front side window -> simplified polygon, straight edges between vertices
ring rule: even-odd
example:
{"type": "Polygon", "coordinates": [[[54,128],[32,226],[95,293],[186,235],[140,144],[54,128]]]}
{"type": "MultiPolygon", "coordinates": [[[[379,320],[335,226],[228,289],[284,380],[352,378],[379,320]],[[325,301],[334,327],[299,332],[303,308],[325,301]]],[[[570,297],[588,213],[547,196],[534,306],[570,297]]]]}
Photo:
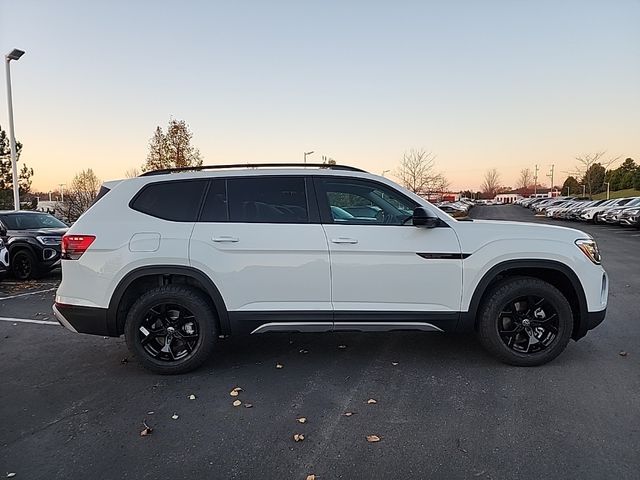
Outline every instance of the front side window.
{"type": "Polygon", "coordinates": [[[248,177],[246,178],[232,178],[227,180],[227,188],[229,215],[229,221],[245,223],[308,223],[309,219],[305,181],[302,177],[248,177]]]}
{"type": "Polygon", "coordinates": [[[334,178],[326,178],[317,180],[320,187],[320,202],[326,201],[325,207],[333,223],[346,224],[373,225],[377,224],[388,225],[404,225],[411,218],[417,203],[388,187],[377,183],[361,180],[334,178]]]}
{"type": "Polygon", "coordinates": [[[208,180],[175,180],[149,184],[143,188],[130,204],[133,209],[152,216],[166,220],[184,222],[196,222],[203,194],[208,180]]]}

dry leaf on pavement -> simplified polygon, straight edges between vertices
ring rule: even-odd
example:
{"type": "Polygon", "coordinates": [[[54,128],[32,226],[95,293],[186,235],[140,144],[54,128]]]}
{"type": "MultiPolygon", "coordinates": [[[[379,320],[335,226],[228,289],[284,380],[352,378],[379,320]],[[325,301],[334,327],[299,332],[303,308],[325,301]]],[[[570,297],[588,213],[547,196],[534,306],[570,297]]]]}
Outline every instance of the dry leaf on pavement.
{"type": "Polygon", "coordinates": [[[393,367],[394,366],[396,366],[400,363],[398,362],[392,362],[393,367]]]}
{"type": "Polygon", "coordinates": [[[304,438],[304,434],[294,434],[293,437],[294,441],[297,442],[304,441],[305,437],[304,438]]]}
{"type": "Polygon", "coordinates": [[[193,394],[192,394],[187,397],[191,400],[195,400],[196,398],[197,397],[193,394]]]}
{"type": "Polygon", "coordinates": [[[625,351],[620,351],[619,354],[621,356],[627,356],[627,352],[625,351]]]}
{"type": "Polygon", "coordinates": [[[342,414],[344,415],[342,416],[346,416],[349,417],[355,414],[355,412],[346,412],[342,414]]]}
{"type": "Polygon", "coordinates": [[[283,367],[283,365],[279,363],[277,363],[276,366],[277,369],[282,369],[283,367]]]}
{"type": "Polygon", "coordinates": [[[338,345],[338,348],[341,349],[345,349],[348,347],[345,345],[338,345]]]}
{"type": "Polygon", "coordinates": [[[253,406],[253,404],[249,403],[245,403],[244,406],[246,408],[252,408],[253,406]]]}
{"type": "Polygon", "coordinates": [[[176,420],[180,417],[175,413],[174,413],[171,418],[175,420],[176,420]]]}
{"type": "Polygon", "coordinates": [[[311,474],[306,477],[306,480],[316,480],[316,476],[313,474],[311,474]]]}
{"type": "Polygon", "coordinates": [[[377,404],[377,401],[375,399],[371,398],[368,401],[367,399],[367,404],[377,404]]]}
{"type": "Polygon", "coordinates": [[[235,400],[232,405],[235,407],[237,407],[241,405],[243,403],[239,400],[235,400]]]}
{"type": "Polygon", "coordinates": [[[382,439],[378,436],[376,435],[367,435],[367,437],[366,438],[369,443],[373,443],[378,442],[382,439]]]}
{"type": "Polygon", "coordinates": [[[305,423],[307,419],[305,418],[307,417],[301,417],[297,418],[297,420],[299,423],[305,423]]]}
{"type": "Polygon", "coordinates": [[[143,429],[140,433],[140,436],[146,436],[150,435],[153,431],[153,428],[149,426],[146,422],[147,421],[143,421],[143,429]]]}

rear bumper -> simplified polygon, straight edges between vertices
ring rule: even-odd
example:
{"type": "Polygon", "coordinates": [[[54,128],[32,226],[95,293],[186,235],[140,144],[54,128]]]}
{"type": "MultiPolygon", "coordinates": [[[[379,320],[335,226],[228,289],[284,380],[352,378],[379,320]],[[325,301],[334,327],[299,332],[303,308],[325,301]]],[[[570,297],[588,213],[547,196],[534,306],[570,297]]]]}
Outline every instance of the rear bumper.
{"type": "Polygon", "coordinates": [[[82,333],[105,336],[118,336],[108,329],[107,314],[107,309],[92,307],[80,306],[57,303],[53,304],[53,311],[54,315],[60,324],[69,330],[78,333],[82,333]]]}

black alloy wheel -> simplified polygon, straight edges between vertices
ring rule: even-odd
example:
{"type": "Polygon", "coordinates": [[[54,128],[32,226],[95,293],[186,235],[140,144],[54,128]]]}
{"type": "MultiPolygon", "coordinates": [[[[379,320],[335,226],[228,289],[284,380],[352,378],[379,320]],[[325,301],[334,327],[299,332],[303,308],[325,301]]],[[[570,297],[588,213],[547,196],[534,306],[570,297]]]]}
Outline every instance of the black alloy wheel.
{"type": "Polygon", "coordinates": [[[559,328],[559,317],[553,305],[543,297],[532,295],[521,297],[509,301],[504,305],[498,316],[497,326],[499,335],[506,346],[517,353],[537,353],[549,347],[558,336],[559,328]]]}
{"type": "Polygon", "coordinates": [[[27,250],[20,250],[14,254],[11,259],[11,270],[16,279],[21,280],[27,280],[37,276],[37,271],[36,260],[33,254],[27,250]]]}
{"type": "Polygon", "coordinates": [[[194,352],[200,337],[200,329],[199,324],[193,313],[186,308],[176,304],[161,303],[149,308],[138,330],[138,342],[150,356],[160,361],[171,362],[183,359],[194,352]]]}
{"type": "Polygon", "coordinates": [[[190,371],[201,365],[214,350],[218,330],[215,313],[210,301],[202,291],[186,285],[169,284],[146,291],[131,307],[127,315],[124,331],[127,345],[145,368],[159,374],[178,374],[190,371]]]}
{"type": "Polygon", "coordinates": [[[496,284],[486,295],[478,313],[477,328],[479,341],[487,350],[504,363],[520,366],[533,366],[545,364],[558,356],[567,346],[573,330],[573,313],[567,298],[554,286],[538,278],[520,276],[506,278],[496,284]]]}

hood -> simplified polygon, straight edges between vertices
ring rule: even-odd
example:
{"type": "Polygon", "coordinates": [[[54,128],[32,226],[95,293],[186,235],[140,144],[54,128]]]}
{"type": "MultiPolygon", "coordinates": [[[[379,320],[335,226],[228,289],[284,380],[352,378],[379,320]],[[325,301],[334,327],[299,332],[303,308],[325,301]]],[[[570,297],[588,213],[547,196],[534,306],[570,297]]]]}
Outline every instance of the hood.
{"type": "Polygon", "coordinates": [[[68,232],[68,228],[40,228],[38,229],[14,230],[8,230],[7,235],[8,237],[27,236],[33,237],[40,236],[62,236],[68,232]]]}

